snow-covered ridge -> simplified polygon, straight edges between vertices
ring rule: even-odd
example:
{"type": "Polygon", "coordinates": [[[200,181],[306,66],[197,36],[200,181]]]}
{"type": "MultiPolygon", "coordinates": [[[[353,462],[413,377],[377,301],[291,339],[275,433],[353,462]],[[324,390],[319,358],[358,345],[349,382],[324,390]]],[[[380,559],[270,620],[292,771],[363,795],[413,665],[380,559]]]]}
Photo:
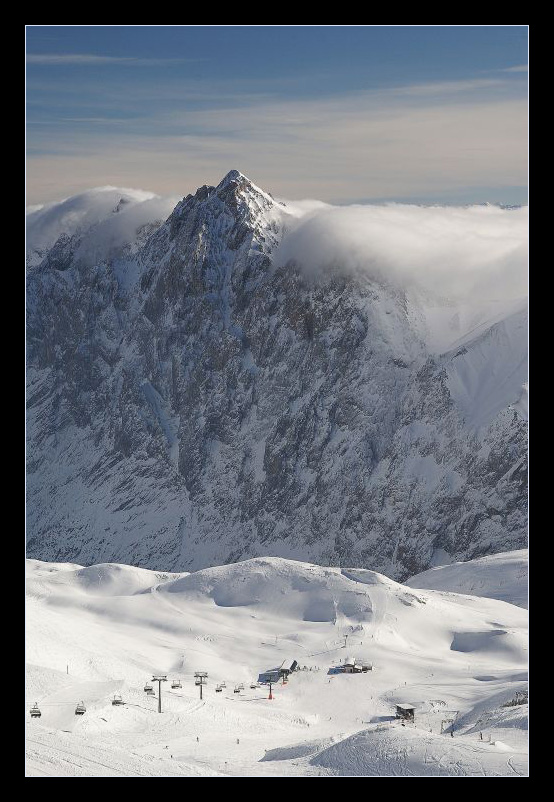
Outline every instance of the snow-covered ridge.
{"type": "Polygon", "coordinates": [[[457,562],[450,565],[438,566],[408,579],[405,584],[410,587],[452,591],[456,593],[468,594],[498,599],[526,608],[528,604],[528,551],[523,549],[488,556],[468,562],[457,562]]]}

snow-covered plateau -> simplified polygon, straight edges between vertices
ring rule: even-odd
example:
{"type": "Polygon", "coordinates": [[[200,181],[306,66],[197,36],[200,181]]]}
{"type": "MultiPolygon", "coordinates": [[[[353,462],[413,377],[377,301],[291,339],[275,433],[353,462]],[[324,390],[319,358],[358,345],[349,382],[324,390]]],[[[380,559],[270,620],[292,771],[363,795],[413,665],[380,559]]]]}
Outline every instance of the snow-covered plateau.
{"type": "Polygon", "coordinates": [[[371,570],[320,566],[276,557],[256,558],[190,573],[163,573],[120,564],[78,565],[27,560],[27,776],[527,776],[527,611],[520,605],[527,589],[527,552],[519,551],[427,572],[403,585],[371,570]],[[259,675],[296,660],[298,669],[272,687],[272,700],[259,675]],[[162,713],[155,695],[145,694],[144,685],[160,674],[168,675],[162,686],[162,713]],[[396,704],[415,707],[414,722],[395,719],[396,704]],[[371,670],[349,674],[342,669],[350,660],[371,670]],[[193,673],[208,672],[201,698],[193,673]],[[491,597],[501,572],[503,579],[501,599],[491,597]],[[468,578],[474,570],[477,580],[468,596],[468,578]],[[81,716],[74,712],[81,701],[87,711],[81,716]],[[36,702],[42,716],[29,717],[36,702]]]}
{"type": "Polygon", "coordinates": [[[278,201],[234,170],[217,187],[205,186],[178,202],[144,192],[106,187],[33,210],[28,214],[28,504],[28,557],[84,565],[113,561],[161,571],[186,571],[265,556],[374,569],[401,581],[434,566],[526,547],[527,326],[526,321],[526,209],[421,207],[397,204],[342,209],[315,202],[278,201]]]}

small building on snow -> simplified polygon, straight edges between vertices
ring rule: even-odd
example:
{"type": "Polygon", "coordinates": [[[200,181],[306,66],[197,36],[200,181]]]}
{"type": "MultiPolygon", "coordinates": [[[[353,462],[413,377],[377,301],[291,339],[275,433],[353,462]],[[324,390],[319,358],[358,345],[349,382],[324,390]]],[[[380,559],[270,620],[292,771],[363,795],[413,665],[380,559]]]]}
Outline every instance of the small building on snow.
{"type": "Polygon", "coordinates": [[[362,661],[357,659],[353,657],[347,657],[344,662],[344,666],[343,669],[344,673],[359,673],[366,672],[372,670],[372,664],[366,661],[362,661]]]}
{"type": "Polygon", "coordinates": [[[289,674],[296,670],[298,664],[296,660],[292,659],[285,659],[281,665],[279,669],[279,676],[287,678],[289,674]]]}

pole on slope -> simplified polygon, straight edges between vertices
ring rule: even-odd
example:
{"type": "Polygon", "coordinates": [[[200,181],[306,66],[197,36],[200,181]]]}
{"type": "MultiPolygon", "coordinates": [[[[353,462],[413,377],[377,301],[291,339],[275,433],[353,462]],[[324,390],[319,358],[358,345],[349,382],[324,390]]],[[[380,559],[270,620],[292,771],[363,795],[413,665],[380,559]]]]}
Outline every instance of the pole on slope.
{"type": "Polygon", "coordinates": [[[195,679],[195,684],[199,686],[200,690],[200,701],[203,697],[203,684],[207,681],[208,673],[204,671],[199,671],[194,673],[195,679]]]}
{"type": "Polygon", "coordinates": [[[273,701],[274,697],[272,694],[272,685],[274,684],[278,684],[278,677],[276,678],[271,678],[268,680],[269,688],[269,694],[268,699],[273,701]]]}
{"type": "Polygon", "coordinates": [[[162,712],[161,691],[161,683],[168,680],[166,675],[157,675],[152,677],[152,682],[157,681],[159,686],[158,701],[158,712],[160,713],[162,712]]]}

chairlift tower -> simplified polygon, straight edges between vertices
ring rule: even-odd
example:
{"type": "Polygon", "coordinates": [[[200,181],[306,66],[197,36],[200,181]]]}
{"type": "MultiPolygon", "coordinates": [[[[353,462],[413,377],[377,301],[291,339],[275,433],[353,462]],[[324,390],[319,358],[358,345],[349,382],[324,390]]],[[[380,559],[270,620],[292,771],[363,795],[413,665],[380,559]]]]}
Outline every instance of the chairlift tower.
{"type": "Polygon", "coordinates": [[[195,685],[199,686],[200,690],[200,699],[202,700],[203,696],[202,693],[203,685],[207,682],[208,672],[203,671],[199,671],[194,673],[195,681],[195,685]]]}
{"type": "Polygon", "coordinates": [[[267,683],[269,686],[269,694],[268,698],[269,700],[273,700],[272,689],[273,684],[277,684],[279,679],[279,674],[275,673],[277,674],[270,675],[268,676],[267,683]]]}
{"type": "Polygon", "coordinates": [[[160,713],[162,712],[161,697],[161,683],[167,680],[167,675],[157,675],[152,677],[152,682],[158,682],[159,687],[158,698],[158,712],[160,713]]]}

